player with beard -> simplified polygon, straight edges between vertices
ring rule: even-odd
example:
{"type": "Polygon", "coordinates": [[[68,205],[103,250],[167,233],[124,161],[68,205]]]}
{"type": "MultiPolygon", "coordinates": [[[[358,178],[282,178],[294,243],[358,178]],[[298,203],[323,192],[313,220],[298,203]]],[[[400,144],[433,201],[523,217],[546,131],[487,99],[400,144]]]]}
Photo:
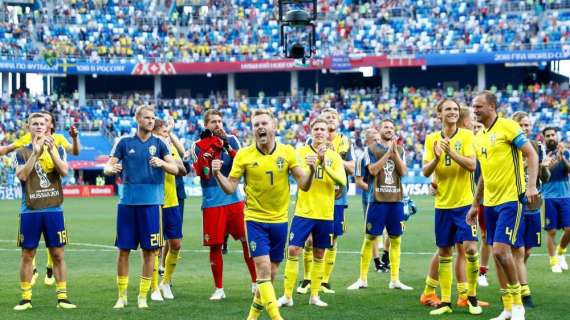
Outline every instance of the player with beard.
{"type": "Polygon", "coordinates": [[[272,320],[282,319],[279,310],[272,282],[275,278],[280,263],[283,259],[287,240],[288,222],[288,212],[290,197],[290,189],[289,174],[292,174],[301,190],[306,191],[310,188],[314,172],[305,172],[298,163],[296,152],[291,146],[282,144],[275,141],[276,125],[272,112],[264,109],[258,109],[253,112],[251,120],[254,134],[254,143],[238,151],[234,159],[232,168],[228,178],[222,174],[223,160],[217,159],[213,160],[211,165],[214,176],[222,190],[228,195],[236,192],[241,178],[244,177],[244,188],[246,196],[245,213],[246,235],[250,252],[255,264],[257,279],[257,289],[247,320],[257,319],[264,308],[272,320]]]}
{"type": "Polygon", "coordinates": [[[547,127],[542,131],[546,143],[547,155],[546,159],[551,175],[550,180],[543,185],[543,193],[545,201],[545,214],[546,222],[545,229],[547,232],[547,247],[550,258],[551,271],[555,273],[560,273],[564,270],[568,270],[568,266],[565,257],[566,250],[570,240],[570,183],[568,174],[570,173],[570,151],[561,144],[558,137],[557,129],[553,127],[547,127]],[[557,230],[563,230],[563,234],[557,247],[556,243],[556,236],[557,230]]]}
{"type": "MultiPolygon", "coordinates": [[[[368,146],[375,144],[380,142],[380,136],[378,132],[375,128],[368,128],[365,133],[365,142],[366,146],[363,153],[358,158],[357,156],[355,171],[355,178],[356,186],[362,190],[362,198],[364,218],[366,218],[366,211],[368,206],[369,188],[368,184],[372,179],[365,165],[365,156],[368,151],[368,146]]],[[[373,259],[375,266],[377,272],[389,272],[389,238],[386,232],[383,233],[384,240],[379,240],[380,248],[383,248],[383,253],[381,258],[379,254],[379,248],[377,244],[373,244],[372,251],[373,249],[373,259]]]]}
{"type": "Polygon", "coordinates": [[[231,170],[235,154],[241,147],[237,137],[225,133],[222,115],[220,111],[211,108],[204,115],[205,132],[210,134],[193,143],[190,150],[196,171],[200,178],[202,190],[203,236],[203,245],[210,247],[209,259],[215,286],[215,290],[209,299],[214,301],[224,299],[226,295],[223,288],[223,277],[224,263],[222,253],[222,246],[226,236],[231,234],[233,238],[240,241],[242,245],[244,260],[248,268],[252,284],[252,290],[255,291],[256,276],[254,263],[248,252],[244,223],[244,202],[242,193],[238,190],[230,194],[226,194],[218,185],[214,176],[209,172],[210,166],[207,162],[217,159],[223,161],[222,174],[227,177],[231,170]]]}
{"type": "Polygon", "coordinates": [[[394,131],[395,127],[391,120],[383,120],[380,124],[380,143],[370,146],[366,158],[366,166],[373,178],[369,186],[369,203],[366,218],[365,236],[361,251],[360,264],[360,275],[358,280],[346,289],[351,290],[356,290],[368,287],[367,278],[368,270],[372,255],[371,248],[377,237],[381,235],[386,227],[390,240],[390,247],[389,251],[391,266],[390,270],[391,278],[389,285],[390,289],[411,290],[414,289],[400,282],[399,276],[401,247],[401,236],[403,232],[403,217],[404,213],[403,194],[401,179],[407,172],[407,168],[405,164],[403,150],[397,144],[397,138],[394,131]]]}

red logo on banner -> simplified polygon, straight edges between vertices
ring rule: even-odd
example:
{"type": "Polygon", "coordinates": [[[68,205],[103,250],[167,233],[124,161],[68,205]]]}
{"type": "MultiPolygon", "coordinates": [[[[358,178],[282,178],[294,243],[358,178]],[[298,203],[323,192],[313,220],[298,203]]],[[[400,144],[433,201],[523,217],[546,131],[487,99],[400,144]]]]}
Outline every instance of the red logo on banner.
{"type": "Polygon", "coordinates": [[[159,63],[155,62],[149,63],[142,62],[144,63],[137,63],[132,73],[134,75],[172,75],[177,73],[172,63],[159,63]]]}

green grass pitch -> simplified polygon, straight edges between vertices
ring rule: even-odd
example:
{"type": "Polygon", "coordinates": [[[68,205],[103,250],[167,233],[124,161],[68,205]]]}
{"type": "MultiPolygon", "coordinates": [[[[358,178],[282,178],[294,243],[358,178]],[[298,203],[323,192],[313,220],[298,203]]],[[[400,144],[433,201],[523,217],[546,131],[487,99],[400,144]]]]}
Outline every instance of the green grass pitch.
{"type": "MultiPolygon", "coordinates": [[[[87,199],[67,199],[65,203],[66,224],[71,243],[66,249],[69,298],[79,306],[76,310],[59,310],[55,308],[56,299],[54,289],[43,285],[45,258],[46,253],[41,243],[37,259],[40,276],[33,292],[33,309],[22,313],[13,312],[12,308],[20,299],[18,271],[20,254],[15,242],[17,231],[19,202],[15,201],[3,201],[0,206],[0,271],[2,282],[0,293],[0,319],[245,319],[251,302],[250,281],[241,253],[241,244],[230,241],[230,251],[224,258],[224,287],[228,298],[220,302],[210,302],[208,299],[214,288],[206,248],[201,245],[201,225],[200,198],[189,198],[186,202],[183,253],[173,278],[175,300],[161,303],[150,302],[150,310],[139,311],[136,307],[140,269],[139,252],[132,252],[130,269],[129,306],[124,310],[112,310],[116,298],[115,265],[116,252],[113,247],[115,228],[116,198],[92,198],[87,199]]],[[[282,309],[282,315],[287,319],[428,319],[428,309],[418,304],[419,296],[423,287],[430,255],[435,249],[433,229],[433,200],[427,197],[415,197],[420,212],[408,222],[402,245],[401,281],[415,288],[410,292],[388,290],[389,274],[380,274],[370,271],[368,289],[350,293],[345,288],[358,278],[359,252],[362,239],[363,219],[360,197],[352,197],[347,211],[348,233],[340,239],[337,263],[330,282],[337,293],[333,295],[323,295],[323,300],[329,303],[329,308],[319,309],[308,305],[308,296],[294,295],[295,307],[282,309]]],[[[529,261],[530,285],[537,308],[527,311],[527,319],[568,319],[570,278],[568,273],[554,275],[549,270],[544,246],[529,261]]],[[[490,275],[491,287],[479,288],[479,298],[491,303],[482,316],[470,316],[465,309],[454,308],[454,313],[442,319],[465,319],[469,318],[488,319],[497,315],[502,310],[493,266],[490,275]]],[[[277,296],[281,296],[283,285],[282,267],[275,284],[277,296]]]]}

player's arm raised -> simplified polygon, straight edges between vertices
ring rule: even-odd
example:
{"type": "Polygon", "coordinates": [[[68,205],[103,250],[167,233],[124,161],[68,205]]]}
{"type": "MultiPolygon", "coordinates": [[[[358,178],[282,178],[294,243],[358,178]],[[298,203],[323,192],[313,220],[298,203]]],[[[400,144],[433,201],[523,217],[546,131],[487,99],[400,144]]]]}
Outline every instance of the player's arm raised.
{"type": "MultiPolygon", "coordinates": [[[[334,165],[330,167],[328,166],[324,166],[326,174],[336,183],[334,184],[344,187],[347,183],[347,181],[346,174],[343,169],[340,165],[336,165],[332,164],[334,165]]],[[[341,160],[340,157],[339,160],[341,160]]]]}
{"type": "Polygon", "coordinates": [[[471,172],[475,171],[476,167],[476,159],[475,155],[471,156],[465,156],[459,153],[449,146],[449,140],[441,140],[439,144],[444,152],[448,155],[458,164],[465,169],[471,172]]]}
{"type": "Polygon", "coordinates": [[[368,169],[371,175],[376,176],[383,168],[386,162],[390,159],[391,155],[391,153],[390,152],[386,152],[382,157],[375,162],[368,165],[368,169]]]}
{"type": "Polygon", "coordinates": [[[71,126],[69,130],[69,133],[72,139],[72,143],[71,145],[66,151],[76,156],[79,155],[81,149],[81,145],[79,140],[78,131],[76,127],[75,126],[71,126]]]}
{"type": "Polygon", "coordinates": [[[533,203],[537,201],[538,193],[536,184],[538,173],[538,166],[539,168],[538,160],[538,156],[536,152],[531,143],[528,141],[521,146],[520,149],[527,162],[528,185],[527,187],[526,196],[529,203],[533,203]]]}
{"type": "Polygon", "coordinates": [[[299,166],[296,166],[290,169],[290,170],[298,185],[299,189],[305,191],[309,190],[312,183],[313,178],[315,170],[317,158],[316,156],[309,156],[306,158],[306,162],[309,168],[309,172],[307,172],[299,166]]]}
{"type": "Polygon", "coordinates": [[[388,153],[390,153],[393,160],[395,162],[396,170],[400,176],[401,177],[402,177],[407,174],[407,167],[404,160],[403,159],[398,152],[396,139],[395,138],[392,142],[391,152],[388,153]]]}
{"type": "MultiPolygon", "coordinates": [[[[63,177],[67,176],[68,172],[68,165],[66,161],[62,159],[58,150],[59,148],[55,146],[53,139],[51,137],[47,137],[46,140],[46,144],[48,152],[51,158],[55,168],[61,177],[63,177]]],[[[61,151],[63,155],[63,149],[61,149],[61,151]]]]}
{"type": "Polygon", "coordinates": [[[431,134],[426,138],[425,143],[423,157],[423,162],[424,164],[422,168],[422,174],[426,177],[431,176],[437,167],[442,153],[443,152],[441,148],[436,141],[432,139],[431,134]]]}
{"type": "Polygon", "coordinates": [[[17,149],[15,145],[14,144],[10,144],[5,146],[0,146],[0,156],[2,156],[12,152],[17,149]]]}
{"type": "MultiPolygon", "coordinates": [[[[43,138],[37,137],[33,142],[33,150],[31,155],[23,165],[18,165],[16,169],[16,175],[18,179],[25,182],[34,168],[36,162],[40,156],[43,150],[43,138]]],[[[21,163],[22,162],[19,155],[17,155],[17,161],[21,163]]]]}
{"type": "Polygon", "coordinates": [[[218,159],[214,159],[211,164],[212,172],[218,184],[223,191],[228,195],[232,194],[236,191],[239,184],[240,179],[230,176],[229,178],[224,176],[221,171],[222,166],[224,161],[218,159]]]}

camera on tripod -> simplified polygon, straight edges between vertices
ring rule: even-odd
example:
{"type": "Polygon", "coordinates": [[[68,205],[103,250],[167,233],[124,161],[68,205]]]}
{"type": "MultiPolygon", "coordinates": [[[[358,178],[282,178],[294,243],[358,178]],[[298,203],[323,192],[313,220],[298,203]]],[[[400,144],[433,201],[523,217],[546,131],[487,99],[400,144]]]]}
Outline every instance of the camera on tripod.
{"type": "Polygon", "coordinates": [[[306,60],[312,57],[315,52],[316,36],[316,28],[313,22],[317,17],[317,4],[316,0],[278,0],[279,8],[279,18],[281,38],[281,45],[285,57],[293,59],[301,60],[304,65],[306,60]]]}

